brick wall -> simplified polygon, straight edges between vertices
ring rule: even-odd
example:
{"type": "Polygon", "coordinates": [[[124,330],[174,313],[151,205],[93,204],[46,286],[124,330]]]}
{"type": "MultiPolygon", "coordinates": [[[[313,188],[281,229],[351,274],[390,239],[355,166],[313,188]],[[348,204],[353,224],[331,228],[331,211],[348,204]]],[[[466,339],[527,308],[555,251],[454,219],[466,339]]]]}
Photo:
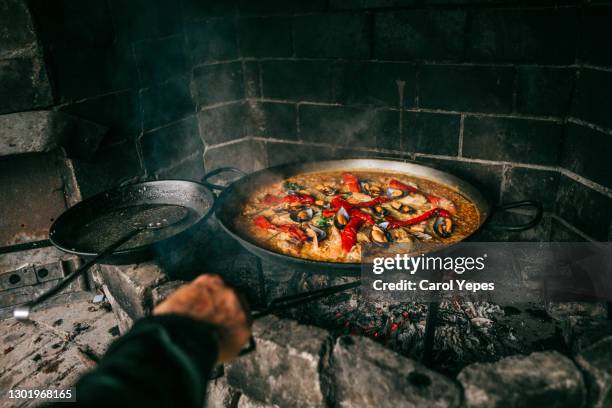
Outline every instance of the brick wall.
{"type": "Polygon", "coordinates": [[[205,168],[232,165],[248,170],[295,161],[362,156],[412,160],[448,170],[485,187],[495,203],[534,197],[543,201],[547,211],[546,232],[556,239],[608,239],[612,215],[612,182],[605,158],[612,149],[612,124],[605,101],[612,90],[612,61],[610,52],[612,2],[468,0],[316,0],[205,2],[195,0],[109,1],[89,4],[72,0],[31,0],[50,66],[58,108],[110,126],[114,129],[94,163],[83,164],[81,173],[99,190],[129,175],[198,178],[205,168]]]}

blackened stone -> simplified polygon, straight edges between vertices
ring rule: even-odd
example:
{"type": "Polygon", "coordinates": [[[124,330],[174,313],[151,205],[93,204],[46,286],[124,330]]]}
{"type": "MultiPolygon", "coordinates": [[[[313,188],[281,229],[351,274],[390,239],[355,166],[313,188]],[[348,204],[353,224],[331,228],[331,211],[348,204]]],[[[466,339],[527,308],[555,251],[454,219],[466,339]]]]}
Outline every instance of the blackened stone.
{"type": "Polygon", "coordinates": [[[256,2],[249,0],[238,0],[238,10],[240,15],[270,15],[287,14],[307,12],[321,11],[326,9],[327,3],[325,0],[314,0],[310,1],[292,0],[261,0],[256,2]]]}
{"type": "Polygon", "coordinates": [[[155,85],[140,91],[140,99],[142,107],[143,119],[143,130],[150,130],[183,118],[194,113],[194,107],[191,95],[189,77],[179,77],[160,84],[155,85]]]}
{"type": "Polygon", "coordinates": [[[176,165],[188,157],[197,153],[201,156],[203,149],[202,143],[199,136],[197,121],[195,115],[180,121],[144,134],[141,139],[141,143],[144,162],[148,171],[153,174],[158,170],[176,165]]]}
{"type": "Polygon", "coordinates": [[[187,21],[201,20],[212,17],[228,17],[236,14],[236,7],[237,1],[233,0],[218,2],[195,0],[182,0],[180,1],[184,19],[187,21]]]}
{"type": "Polygon", "coordinates": [[[134,139],[141,129],[141,116],[139,99],[137,93],[130,91],[115,93],[84,100],[77,103],[65,105],[61,107],[62,111],[81,118],[109,127],[109,132],[102,144],[107,145],[134,139]]]}
{"type": "Polygon", "coordinates": [[[564,321],[563,330],[563,334],[566,344],[573,354],[577,354],[603,339],[612,335],[612,321],[600,318],[595,318],[588,316],[581,316],[571,315],[564,321]]]}
{"type": "Polygon", "coordinates": [[[239,139],[245,136],[245,132],[246,110],[243,102],[239,102],[205,109],[198,113],[198,118],[200,127],[201,137],[205,144],[209,146],[233,140],[239,139]]]}
{"type": "Polygon", "coordinates": [[[612,129],[612,116],[609,112],[606,101],[612,92],[612,72],[585,68],[580,70],[572,105],[571,114],[575,117],[600,126],[612,129]]]}
{"type": "Polygon", "coordinates": [[[240,397],[236,406],[236,408],[278,408],[278,405],[274,404],[269,404],[260,402],[252,399],[248,396],[244,394],[243,393],[240,397]]]}
{"type": "Polygon", "coordinates": [[[584,237],[565,224],[555,218],[551,219],[551,233],[550,242],[585,242],[586,240],[584,237]]]}
{"type": "Polygon", "coordinates": [[[264,143],[256,140],[242,140],[238,142],[224,145],[214,148],[206,149],[204,156],[204,164],[207,171],[222,167],[234,167],[248,173],[258,170],[266,167],[266,158],[265,154],[264,143]]]}
{"type": "Polygon", "coordinates": [[[512,107],[513,79],[513,69],[508,67],[474,66],[446,65],[424,65],[419,77],[419,106],[427,108],[463,111],[490,112],[510,112],[512,107]]]}
{"type": "Polygon", "coordinates": [[[134,44],[134,50],[138,68],[141,84],[146,86],[158,82],[183,74],[187,72],[184,37],[180,35],[160,39],[140,41],[134,44]]]}
{"type": "Polygon", "coordinates": [[[256,61],[243,61],[244,78],[245,98],[259,98],[261,95],[261,91],[259,69],[259,63],[256,61]]]}
{"type": "Polygon", "coordinates": [[[0,32],[0,58],[6,58],[26,54],[31,54],[31,47],[36,48],[36,34],[35,34],[30,13],[25,2],[20,0],[4,0],[0,5],[0,26],[2,29],[0,32]]]}
{"type": "Polygon", "coordinates": [[[401,150],[420,153],[456,156],[458,152],[460,116],[453,114],[443,114],[423,112],[404,112],[403,117],[403,128],[401,138],[401,150]]]}
{"type": "Polygon", "coordinates": [[[300,137],[303,141],[332,144],[338,146],[362,147],[394,149],[399,148],[399,112],[349,107],[335,106],[299,105],[300,137]]]}
{"type": "Polygon", "coordinates": [[[118,39],[129,41],[158,38],[180,33],[182,20],[181,9],[175,0],[162,0],[152,3],[146,0],[135,0],[131,1],[117,0],[109,0],[114,24],[116,28],[118,39]]]}
{"type": "Polygon", "coordinates": [[[550,121],[510,118],[488,117],[479,117],[467,116],[464,121],[463,155],[467,157],[501,161],[506,161],[547,165],[556,165],[561,147],[562,131],[562,125],[550,121]]]}
{"type": "Polygon", "coordinates": [[[290,104],[267,102],[259,102],[251,101],[248,105],[250,119],[247,132],[248,136],[265,137],[280,139],[291,140],[297,139],[297,108],[295,104],[290,104]]]}
{"type": "Polygon", "coordinates": [[[380,8],[395,7],[410,6],[414,4],[415,0],[331,0],[330,5],[331,9],[373,9],[380,8]]]}
{"type": "Polygon", "coordinates": [[[200,106],[204,106],[221,102],[234,101],[244,98],[244,92],[242,66],[241,62],[232,62],[230,63],[223,63],[201,66],[194,69],[193,74],[193,80],[197,102],[200,106]]]}
{"type": "Polygon", "coordinates": [[[486,164],[452,160],[445,160],[421,157],[417,157],[416,161],[421,164],[433,167],[440,170],[448,172],[473,184],[492,202],[498,202],[500,194],[500,188],[502,177],[503,166],[498,164],[486,164]]]}
{"type": "Polygon", "coordinates": [[[408,63],[350,62],[339,62],[333,66],[333,76],[335,101],[350,105],[368,105],[394,107],[399,107],[403,106],[410,107],[414,106],[416,91],[415,86],[416,66],[408,63]],[[402,98],[400,102],[400,89],[402,98]]]}
{"type": "Polygon", "coordinates": [[[518,78],[516,102],[516,108],[518,112],[531,114],[550,115],[565,117],[569,111],[571,94],[575,77],[575,70],[566,68],[532,67],[520,67],[518,70],[518,78]]]}
{"type": "Polygon", "coordinates": [[[561,165],[567,169],[609,188],[612,188],[612,173],[609,166],[609,155],[612,150],[612,136],[591,128],[570,122],[566,126],[565,138],[561,165]]]}
{"type": "Polygon", "coordinates": [[[329,62],[323,61],[262,61],[260,66],[262,70],[261,76],[262,76],[263,97],[267,98],[300,101],[327,102],[331,100],[331,66],[329,62]]]}
{"type": "Polygon", "coordinates": [[[266,148],[267,160],[268,166],[274,166],[283,164],[316,161],[333,159],[335,152],[333,148],[300,144],[277,142],[266,142],[265,146],[266,148]]]}
{"type": "Polygon", "coordinates": [[[612,403],[612,366],[610,362],[612,359],[612,335],[596,343],[582,352],[576,357],[576,361],[581,368],[585,373],[589,391],[589,405],[595,407],[609,407],[612,403]]]}
{"type": "Polygon", "coordinates": [[[478,363],[469,365],[461,371],[457,378],[463,387],[464,391],[465,405],[469,407],[547,406],[564,407],[579,407],[583,405],[586,393],[581,373],[571,360],[559,353],[554,351],[533,353],[527,356],[516,356],[504,358],[495,363],[478,363]]]}
{"type": "Polygon", "coordinates": [[[53,119],[54,113],[51,111],[44,110],[38,111],[22,112],[0,115],[0,156],[28,153],[47,152],[55,148],[57,144],[55,135],[53,132],[53,119]]]}
{"type": "Polygon", "coordinates": [[[292,47],[291,20],[287,17],[263,17],[261,18],[242,18],[238,20],[238,35],[240,46],[240,54],[244,57],[284,57],[291,56],[293,52],[292,47]]]}
{"type": "Polygon", "coordinates": [[[475,11],[472,16],[472,23],[467,58],[471,60],[496,62],[505,61],[515,61],[568,64],[574,63],[578,36],[574,34],[579,30],[578,25],[581,14],[579,8],[549,8],[547,9],[492,9],[475,11]]]}
{"type": "Polygon", "coordinates": [[[461,400],[459,387],[449,379],[431,370],[412,360],[402,356],[365,337],[345,336],[339,338],[334,346],[330,370],[336,384],[336,399],[338,407],[364,407],[368,406],[389,407],[419,407],[423,406],[448,407],[459,407],[461,400]]]}
{"type": "Polygon", "coordinates": [[[203,159],[201,154],[196,154],[174,166],[157,171],[154,175],[159,179],[170,179],[189,180],[199,182],[205,174],[204,168],[203,159]]]}
{"type": "Polygon", "coordinates": [[[319,370],[322,360],[328,358],[331,340],[327,331],[312,326],[302,325],[290,320],[280,320],[272,315],[254,322],[253,333],[256,343],[256,351],[238,359],[228,366],[226,372],[228,384],[255,399],[270,404],[277,404],[281,406],[299,406],[322,407],[326,405],[322,387],[323,379],[319,370]]]}
{"type": "Polygon", "coordinates": [[[141,176],[143,172],[140,166],[135,144],[131,142],[125,142],[107,147],[98,151],[95,157],[91,162],[79,161],[74,161],[75,176],[79,186],[82,197],[86,198],[95,194],[117,186],[122,182],[135,177],[141,176]]]}
{"type": "Polygon", "coordinates": [[[528,168],[516,167],[510,167],[505,172],[504,190],[502,194],[502,202],[507,203],[525,200],[533,200],[541,202],[547,211],[554,209],[556,198],[556,193],[558,185],[558,172],[554,171],[540,170],[528,168]]]}
{"type": "Polygon", "coordinates": [[[229,408],[236,407],[237,401],[241,397],[239,393],[228,385],[226,379],[222,377],[209,382],[207,389],[206,402],[206,408],[229,408]]]}
{"type": "Polygon", "coordinates": [[[607,241],[610,222],[612,221],[612,199],[564,175],[560,175],[559,185],[557,196],[555,213],[564,220],[594,239],[601,241],[607,241]]]}
{"type": "Polygon", "coordinates": [[[402,60],[429,60],[433,59],[454,61],[462,59],[464,46],[464,36],[466,20],[466,12],[458,10],[413,10],[402,12],[383,12],[375,14],[374,29],[374,56],[379,59],[402,60]]]}
{"type": "Polygon", "coordinates": [[[171,294],[175,291],[181,286],[187,282],[180,280],[173,280],[164,283],[152,289],[151,294],[151,299],[153,307],[157,306],[157,305],[163,301],[171,294]]]}
{"type": "Polygon", "coordinates": [[[295,17],[293,21],[293,29],[295,53],[299,57],[314,57],[318,58],[331,57],[354,58],[368,58],[370,53],[370,40],[369,35],[370,29],[369,16],[364,14],[327,14],[323,15],[308,15],[295,17]]]}
{"type": "Polygon", "coordinates": [[[610,22],[612,18],[612,7],[608,6],[596,7],[591,6],[587,9],[583,35],[581,59],[586,62],[595,65],[612,66],[612,56],[609,51],[610,48],[609,39],[612,35],[612,26],[610,22]]]}
{"type": "Polygon", "coordinates": [[[202,21],[202,20],[185,24],[185,33],[191,58],[191,64],[196,65],[211,61],[228,60],[238,58],[238,50],[236,30],[235,25],[233,20],[228,18],[212,18],[202,21]]]}
{"type": "Polygon", "coordinates": [[[0,113],[4,113],[20,111],[49,106],[53,103],[50,86],[48,80],[44,64],[36,58],[32,59],[28,58],[16,58],[14,59],[0,60],[0,113]]]}
{"type": "Polygon", "coordinates": [[[123,43],[117,43],[108,46],[100,47],[80,47],[76,48],[64,47],[52,48],[49,53],[50,72],[54,72],[54,83],[56,91],[61,101],[67,102],[131,88],[138,83],[139,79],[136,64],[131,45],[123,43]]]}

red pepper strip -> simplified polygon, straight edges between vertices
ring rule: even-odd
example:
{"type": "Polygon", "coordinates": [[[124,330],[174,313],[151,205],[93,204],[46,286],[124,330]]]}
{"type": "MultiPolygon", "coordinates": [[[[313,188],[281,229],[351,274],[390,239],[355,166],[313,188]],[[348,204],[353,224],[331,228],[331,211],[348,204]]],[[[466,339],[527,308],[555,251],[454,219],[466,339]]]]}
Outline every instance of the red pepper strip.
{"type": "Polygon", "coordinates": [[[365,213],[360,210],[356,209],[352,209],[349,214],[350,214],[351,219],[354,218],[358,218],[367,223],[372,225],[376,223],[375,222],[373,218],[370,214],[365,213]]]}
{"type": "Polygon", "coordinates": [[[297,193],[295,194],[285,196],[282,200],[282,202],[296,203],[298,202],[304,204],[314,204],[315,202],[315,198],[309,195],[297,193]]]}
{"type": "Polygon", "coordinates": [[[333,209],[326,209],[328,210],[323,210],[322,213],[323,217],[328,218],[332,217],[336,214],[337,210],[333,209]]]}
{"type": "Polygon", "coordinates": [[[285,232],[297,239],[301,241],[305,241],[308,240],[308,237],[304,231],[298,227],[294,225],[288,224],[276,225],[271,223],[268,219],[263,216],[259,216],[253,219],[253,223],[262,229],[279,231],[280,232],[285,232]]]}
{"type": "Polygon", "coordinates": [[[353,208],[365,208],[374,206],[378,204],[386,202],[389,200],[387,197],[381,196],[371,200],[363,202],[354,203],[350,203],[344,199],[340,196],[336,196],[331,200],[330,204],[332,208],[337,210],[341,207],[344,207],[347,211],[353,208]]]}
{"type": "Polygon", "coordinates": [[[427,211],[420,215],[416,217],[406,220],[398,220],[390,216],[386,217],[386,219],[390,224],[386,227],[389,229],[393,229],[406,226],[417,224],[430,218],[434,216],[439,216],[447,218],[450,218],[451,216],[449,212],[443,209],[439,208],[434,208],[434,209],[427,211]]]}
{"type": "Polygon", "coordinates": [[[356,217],[352,217],[346,225],[343,230],[341,234],[341,238],[342,250],[345,252],[349,252],[353,247],[356,243],[357,238],[357,233],[364,221],[360,218],[356,217]]]}
{"type": "Polygon", "coordinates": [[[283,200],[281,197],[275,196],[271,194],[266,194],[261,201],[266,204],[271,205],[275,205],[280,204],[283,200]]]}
{"type": "Polygon", "coordinates": [[[358,178],[354,175],[350,173],[345,173],[342,175],[343,183],[349,188],[347,189],[351,192],[359,192],[361,191],[359,182],[358,178]]]}
{"type": "Polygon", "coordinates": [[[420,192],[416,187],[408,185],[399,181],[395,179],[393,179],[389,182],[389,186],[392,188],[403,191],[411,193],[415,193],[420,192]]]}
{"type": "Polygon", "coordinates": [[[355,207],[363,208],[366,207],[370,207],[374,206],[378,204],[384,203],[389,201],[389,198],[384,196],[379,196],[369,201],[361,202],[353,204],[351,204],[355,207]]]}

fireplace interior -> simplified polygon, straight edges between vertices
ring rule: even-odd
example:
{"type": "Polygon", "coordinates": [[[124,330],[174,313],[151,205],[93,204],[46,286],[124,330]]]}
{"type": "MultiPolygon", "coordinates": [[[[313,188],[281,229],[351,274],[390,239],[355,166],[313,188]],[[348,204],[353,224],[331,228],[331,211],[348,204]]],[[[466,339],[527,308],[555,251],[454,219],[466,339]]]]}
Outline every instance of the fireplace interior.
{"type": "MultiPolygon", "coordinates": [[[[110,188],[145,180],[180,179],[200,181],[207,171],[230,166],[248,173],[281,164],[347,158],[372,158],[414,162],[450,172],[477,185],[495,205],[522,200],[541,201],[545,214],[539,226],[523,232],[504,232],[483,228],[472,240],[484,242],[609,242],[612,237],[612,116],[607,102],[612,92],[612,2],[601,0],[372,0],[152,1],[0,0],[0,101],[0,264],[0,315],[4,317],[2,337],[15,327],[9,316],[14,307],[32,299],[81,264],[81,259],[61,253],[49,244],[47,232],[52,222],[71,205],[110,188]]],[[[209,390],[209,406],[531,406],[610,406],[612,399],[612,312],[605,302],[500,305],[480,302],[443,302],[436,313],[432,339],[426,340],[430,304],[378,302],[352,290],[261,319],[254,326],[258,350],[217,371],[209,390]]],[[[256,258],[227,235],[213,217],[179,248],[148,262],[99,266],[63,291],[52,303],[69,306],[103,293],[122,333],[176,287],[202,273],[217,273],[243,293],[256,311],[278,297],[353,281],[352,277],[319,274],[256,258]]],[[[1,367],[1,384],[20,384],[11,369],[1,367]]],[[[513,211],[505,217],[518,222],[531,214],[513,211]]],[[[216,183],[231,183],[231,179],[216,177],[216,183]]]]}

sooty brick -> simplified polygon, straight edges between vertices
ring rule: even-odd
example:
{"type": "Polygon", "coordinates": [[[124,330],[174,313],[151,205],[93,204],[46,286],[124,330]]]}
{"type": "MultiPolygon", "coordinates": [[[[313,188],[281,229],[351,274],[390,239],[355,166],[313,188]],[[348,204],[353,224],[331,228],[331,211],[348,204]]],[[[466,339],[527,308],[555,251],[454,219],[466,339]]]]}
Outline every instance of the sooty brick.
{"type": "Polygon", "coordinates": [[[185,34],[191,59],[191,64],[196,65],[211,61],[230,60],[238,57],[238,46],[236,30],[233,19],[227,18],[212,18],[208,19],[185,23],[185,34]]]}
{"type": "Polygon", "coordinates": [[[535,200],[541,202],[547,211],[552,211],[554,208],[559,175],[557,171],[551,171],[519,167],[511,167],[505,171],[505,177],[504,190],[502,194],[502,202],[506,203],[515,201],[530,200],[535,200]]]}
{"type": "Polygon", "coordinates": [[[506,161],[547,165],[557,165],[562,136],[562,125],[555,122],[538,120],[492,117],[479,117],[467,116],[464,121],[463,146],[463,155],[467,157],[500,161],[506,161]]]}
{"type": "Polygon", "coordinates": [[[335,9],[355,10],[362,9],[376,9],[392,7],[402,7],[411,6],[415,4],[415,0],[330,0],[330,8],[335,9]]]}
{"type": "Polygon", "coordinates": [[[610,170],[610,152],[612,152],[612,135],[604,133],[588,127],[573,123],[568,123],[566,127],[562,158],[562,166],[571,171],[609,188],[612,188],[612,173],[610,170]]]}
{"type": "Polygon", "coordinates": [[[572,87],[575,79],[575,70],[567,68],[531,67],[520,67],[518,70],[518,79],[516,101],[516,108],[518,112],[523,113],[539,115],[551,115],[565,117],[569,111],[572,87]]]}
{"type": "Polygon", "coordinates": [[[575,117],[594,124],[610,129],[612,129],[612,118],[607,101],[612,93],[612,72],[592,69],[584,69],[580,70],[572,105],[571,113],[575,117]]]}
{"type": "Polygon", "coordinates": [[[236,1],[233,0],[229,1],[212,1],[190,0],[180,0],[184,21],[196,21],[214,17],[229,17],[236,14],[236,1]]]}
{"type": "Polygon", "coordinates": [[[103,142],[105,144],[112,144],[127,140],[132,140],[141,132],[141,110],[138,95],[136,91],[126,91],[92,98],[76,103],[64,105],[61,109],[62,111],[81,118],[109,127],[109,133],[103,142]]]}
{"type": "Polygon", "coordinates": [[[416,86],[415,87],[416,66],[409,63],[359,62],[338,62],[333,69],[333,76],[335,101],[350,105],[366,105],[396,107],[404,106],[413,107],[415,102],[416,86]],[[403,101],[400,101],[400,88],[403,88],[403,101]]]}
{"type": "Polygon", "coordinates": [[[365,14],[327,14],[323,15],[308,15],[295,17],[293,21],[295,52],[297,57],[314,57],[319,58],[324,57],[367,58],[370,52],[369,35],[370,27],[369,16],[365,14]]]}
{"type": "Polygon", "coordinates": [[[545,9],[487,9],[473,12],[467,59],[474,61],[487,61],[491,62],[514,61],[548,63],[570,64],[574,62],[578,37],[580,12],[578,8],[549,8],[545,9]]]}
{"type": "Polygon", "coordinates": [[[198,132],[198,125],[194,114],[186,119],[144,134],[141,140],[142,151],[145,164],[148,171],[152,173],[164,168],[170,167],[177,164],[181,161],[197,152],[201,156],[203,148],[198,132]]]}
{"type": "Polygon", "coordinates": [[[248,104],[249,110],[249,123],[247,133],[248,136],[264,137],[270,137],[280,139],[295,140],[297,137],[297,107],[293,104],[289,104],[269,102],[261,102],[253,101],[248,104]]]}
{"type": "Polygon", "coordinates": [[[561,174],[557,194],[555,213],[563,219],[596,240],[605,241],[608,239],[608,231],[612,217],[612,199],[566,176],[561,174]]]}
{"type": "Polygon", "coordinates": [[[266,142],[265,147],[267,156],[268,166],[274,166],[283,164],[305,162],[335,159],[335,149],[330,147],[326,147],[309,145],[278,142],[266,142]]]}
{"type": "Polygon", "coordinates": [[[581,59],[590,64],[597,65],[612,66],[612,53],[610,53],[612,33],[612,6],[603,6],[601,7],[588,7],[587,14],[584,26],[584,30],[582,46],[582,52],[581,59]]]}
{"type": "Polygon", "coordinates": [[[262,73],[263,97],[267,98],[298,101],[327,102],[331,101],[331,63],[324,61],[262,61],[261,64],[262,73]]]}
{"type": "Polygon", "coordinates": [[[193,74],[193,80],[196,98],[199,105],[204,106],[224,102],[238,100],[244,98],[244,91],[242,65],[240,62],[231,62],[200,66],[194,69],[193,74]]]}
{"type": "Polygon", "coordinates": [[[419,77],[419,103],[420,107],[461,111],[492,112],[502,113],[511,111],[512,105],[513,81],[513,68],[505,67],[446,65],[424,65],[419,77]]]}
{"type": "Polygon", "coordinates": [[[22,58],[16,59],[0,60],[0,113],[13,112],[51,105],[53,101],[52,99],[51,90],[42,61],[36,59],[22,58]]]}
{"type": "Polygon", "coordinates": [[[403,116],[403,130],[401,138],[401,146],[403,151],[432,154],[455,156],[458,154],[459,128],[460,126],[460,115],[452,114],[443,114],[423,112],[405,112],[403,116]]]}
{"type": "Polygon", "coordinates": [[[141,84],[148,85],[152,83],[159,82],[186,73],[187,69],[184,38],[182,35],[178,35],[157,40],[145,40],[134,44],[134,50],[141,84]]]}
{"type": "Polygon", "coordinates": [[[199,123],[202,140],[208,145],[213,145],[241,138],[245,136],[246,107],[243,101],[226,105],[218,106],[202,110],[198,114],[199,123]]]}
{"type": "Polygon", "coordinates": [[[260,0],[256,1],[248,0],[238,0],[238,13],[241,15],[274,15],[298,13],[322,11],[326,9],[327,0],[312,0],[308,1],[298,0],[260,0]]]}
{"type": "Polygon", "coordinates": [[[254,17],[250,18],[242,18],[238,20],[238,35],[241,55],[245,57],[286,57],[292,55],[291,28],[291,22],[289,18],[283,17],[254,17]]]}
{"type": "Polygon", "coordinates": [[[119,0],[109,0],[114,23],[118,36],[120,40],[134,41],[158,38],[180,33],[182,28],[181,24],[182,20],[181,9],[175,0],[161,0],[157,1],[153,4],[147,0],[133,0],[129,1],[119,0]]]}
{"type": "Polygon", "coordinates": [[[360,108],[336,106],[299,105],[300,135],[301,139],[308,142],[326,143],[341,146],[395,149],[399,148],[398,122],[399,118],[399,112],[360,108]]]}
{"type": "Polygon", "coordinates": [[[258,61],[243,61],[244,83],[245,97],[250,98],[259,98],[261,95],[260,90],[261,92],[260,82],[259,65],[258,61]]]}
{"type": "Polygon", "coordinates": [[[140,91],[140,98],[143,116],[143,130],[149,130],[164,125],[193,114],[194,108],[189,85],[189,77],[185,76],[170,80],[158,85],[156,85],[140,91]]]}
{"type": "Polygon", "coordinates": [[[433,59],[457,61],[463,59],[465,25],[466,21],[466,15],[464,11],[456,10],[413,10],[402,12],[382,12],[376,14],[374,22],[374,50],[375,58],[393,60],[429,60],[433,59]]]}

